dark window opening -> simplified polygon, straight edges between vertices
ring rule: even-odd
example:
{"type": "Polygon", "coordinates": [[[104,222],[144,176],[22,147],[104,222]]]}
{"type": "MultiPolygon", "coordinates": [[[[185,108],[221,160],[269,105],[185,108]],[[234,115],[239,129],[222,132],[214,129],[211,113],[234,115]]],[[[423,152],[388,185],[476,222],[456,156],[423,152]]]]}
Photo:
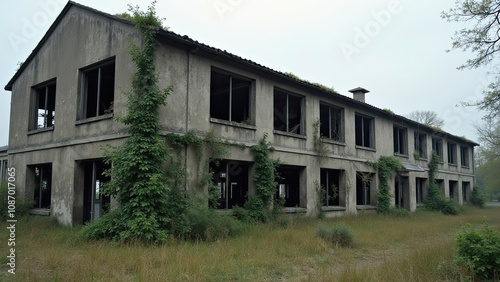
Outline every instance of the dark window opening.
{"type": "Polygon", "coordinates": [[[462,188],[463,202],[464,202],[468,201],[470,193],[471,193],[470,184],[470,182],[462,182],[462,188]]]}
{"type": "Polygon", "coordinates": [[[359,115],[355,115],[355,133],[356,145],[358,146],[370,148],[374,148],[374,139],[373,118],[359,115]]]}
{"type": "Polygon", "coordinates": [[[329,106],[321,104],[320,107],[320,136],[336,141],[340,142],[344,142],[344,132],[343,127],[344,123],[343,118],[343,109],[329,106]]]}
{"type": "Polygon", "coordinates": [[[298,134],[303,134],[302,117],[302,111],[303,97],[298,96],[287,93],[279,90],[274,90],[274,129],[280,131],[298,134]]]}
{"type": "Polygon", "coordinates": [[[320,169],[320,181],[322,192],[320,196],[322,202],[322,206],[340,206],[340,182],[341,170],[329,169],[320,169]]]}
{"type": "Polygon", "coordinates": [[[52,173],[52,164],[43,164],[39,165],[31,166],[34,171],[35,180],[34,185],[35,183],[34,196],[34,201],[33,208],[50,209],[51,205],[51,195],[52,173]]]}
{"type": "Polygon", "coordinates": [[[288,166],[281,166],[277,169],[278,175],[276,180],[278,184],[277,190],[275,196],[276,199],[284,199],[285,203],[284,204],[285,207],[300,207],[300,168],[296,167],[288,166]]]}
{"type": "Polygon", "coordinates": [[[443,196],[445,192],[445,187],[444,183],[445,184],[443,179],[437,179],[435,180],[438,187],[441,192],[443,196]]]}
{"type": "Polygon", "coordinates": [[[432,149],[437,155],[442,162],[443,160],[443,146],[442,139],[436,138],[432,138],[432,149]]]}
{"type": "Polygon", "coordinates": [[[102,194],[102,186],[110,180],[110,176],[104,175],[105,171],[111,167],[102,161],[89,161],[84,163],[84,206],[83,221],[84,223],[93,221],[101,217],[110,210],[110,196],[102,194]]]}
{"type": "Polygon", "coordinates": [[[112,61],[91,69],[83,71],[83,97],[82,118],[90,118],[113,113],[114,92],[115,84],[115,61],[112,61]]]}
{"type": "Polygon", "coordinates": [[[44,128],[49,128],[54,126],[55,113],[56,83],[52,81],[52,83],[42,86],[34,88],[34,106],[35,104],[33,116],[34,118],[30,129],[34,130],[44,128]]]}
{"type": "Polygon", "coordinates": [[[408,184],[408,177],[405,177],[399,175],[395,177],[395,186],[394,193],[395,207],[400,208],[404,208],[409,209],[409,197],[408,193],[409,189],[408,184]]]}
{"type": "Polygon", "coordinates": [[[424,178],[416,178],[416,203],[418,204],[423,203],[424,200],[426,196],[426,192],[425,187],[426,179],[424,178]]]}
{"type": "Polygon", "coordinates": [[[417,158],[426,159],[427,157],[427,139],[426,134],[424,134],[416,132],[414,136],[415,153],[417,158]]]}
{"type": "Polygon", "coordinates": [[[8,161],[6,160],[2,160],[1,165],[1,178],[0,180],[5,180],[3,181],[7,180],[8,176],[7,178],[8,172],[8,161]]]}
{"type": "Polygon", "coordinates": [[[357,172],[356,175],[356,204],[359,205],[371,205],[371,182],[373,177],[372,173],[361,172],[357,172]]]}
{"type": "Polygon", "coordinates": [[[449,198],[457,198],[458,194],[458,181],[449,180],[449,198]]]}
{"type": "Polygon", "coordinates": [[[457,164],[457,157],[456,144],[452,143],[448,143],[447,145],[448,157],[448,163],[451,164],[457,164]]]}
{"type": "Polygon", "coordinates": [[[407,129],[396,126],[394,126],[393,129],[393,137],[394,153],[397,154],[403,155],[407,155],[407,129]]]}
{"type": "Polygon", "coordinates": [[[462,146],[461,147],[461,151],[460,149],[461,155],[460,153],[461,159],[461,165],[464,167],[469,167],[469,152],[468,147],[462,146]]]}
{"type": "Polygon", "coordinates": [[[213,118],[230,121],[251,124],[250,105],[250,101],[252,85],[252,80],[213,71],[211,73],[210,98],[210,116],[213,118]]]}
{"type": "Polygon", "coordinates": [[[248,164],[244,162],[228,160],[223,160],[216,163],[210,163],[210,171],[212,174],[212,181],[217,190],[218,198],[218,209],[231,209],[235,206],[239,206],[241,207],[245,204],[248,191],[248,164]]]}

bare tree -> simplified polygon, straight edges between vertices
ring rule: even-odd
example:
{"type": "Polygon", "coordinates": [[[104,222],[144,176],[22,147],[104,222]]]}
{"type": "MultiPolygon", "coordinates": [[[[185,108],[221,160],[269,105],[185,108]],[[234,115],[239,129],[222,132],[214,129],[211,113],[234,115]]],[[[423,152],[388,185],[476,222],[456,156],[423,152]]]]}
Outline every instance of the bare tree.
{"type": "Polygon", "coordinates": [[[441,128],[444,124],[444,120],[440,118],[439,118],[437,113],[433,111],[417,111],[419,110],[411,112],[406,116],[410,119],[423,124],[435,127],[441,128]]]}

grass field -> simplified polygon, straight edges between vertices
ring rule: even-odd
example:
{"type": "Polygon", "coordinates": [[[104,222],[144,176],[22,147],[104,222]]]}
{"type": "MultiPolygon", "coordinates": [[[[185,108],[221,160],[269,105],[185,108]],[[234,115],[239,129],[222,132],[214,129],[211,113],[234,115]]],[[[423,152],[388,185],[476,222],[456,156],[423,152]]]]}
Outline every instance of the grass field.
{"type": "Polygon", "coordinates": [[[452,269],[454,235],[466,224],[480,225],[487,222],[500,231],[500,207],[490,207],[485,209],[467,208],[458,216],[448,216],[420,211],[408,217],[387,217],[373,214],[321,220],[296,217],[285,228],[270,224],[249,226],[244,234],[235,238],[211,243],[197,242],[171,242],[162,246],[119,245],[108,242],[83,242],[78,239],[78,228],[62,228],[47,218],[27,217],[18,222],[16,233],[17,261],[15,277],[6,275],[7,233],[1,232],[2,262],[0,281],[7,277],[17,281],[441,281],[462,279],[459,275],[450,275],[446,273],[452,269]],[[330,225],[341,222],[349,226],[354,233],[354,247],[346,249],[337,248],[317,238],[315,232],[319,224],[330,225]]]}

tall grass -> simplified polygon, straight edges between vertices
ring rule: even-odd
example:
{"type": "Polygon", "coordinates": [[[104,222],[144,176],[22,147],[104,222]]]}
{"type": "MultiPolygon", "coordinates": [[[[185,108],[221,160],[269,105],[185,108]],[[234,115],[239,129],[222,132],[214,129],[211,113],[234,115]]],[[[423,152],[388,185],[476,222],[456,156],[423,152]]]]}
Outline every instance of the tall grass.
{"type": "MultiPolygon", "coordinates": [[[[18,262],[15,280],[20,281],[204,281],[423,281],[459,280],[462,274],[448,275],[453,255],[453,237],[464,223],[481,224],[486,221],[496,228],[500,227],[500,208],[477,209],[468,207],[462,215],[452,217],[434,213],[420,211],[408,217],[394,217],[371,215],[320,220],[295,218],[288,225],[280,227],[270,224],[253,225],[244,234],[234,238],[210,242],[186,242],[172,240],[161,246],[119,245],[108,242],[85,242],[78,240],[78,228],[61,227],[46,218],[26,218],[18,221],[17,240],[18,262]],[[353,248],[337,248],[317,237],[316,230],[320,224],[332,225],[339,224],[348,225],[354,235],[353,248]]],[[[0,281],[6,274],[6,267],[1,266],[0,281]]],[[[1,243],[2,253],[6,253],[5,244],[1,243]]],[[[6,236],[2,233],[0,240],[6,241],[6,236]]]]}

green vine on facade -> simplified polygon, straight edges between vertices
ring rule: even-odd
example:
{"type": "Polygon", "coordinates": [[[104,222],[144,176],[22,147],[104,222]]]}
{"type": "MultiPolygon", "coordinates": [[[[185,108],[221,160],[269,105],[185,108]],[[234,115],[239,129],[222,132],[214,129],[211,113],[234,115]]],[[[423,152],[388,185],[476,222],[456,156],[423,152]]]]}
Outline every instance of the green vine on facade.
{"type": "Polygon", "coordinates": [[[87,238],[98,239],[110,239],[124,242],[137,241],[147,243],[160,243],[166,241],[168,234],[167,228],[169,222],[166,193],[170,190],[162,166],[168,158],[168,150],[159,133],[161,128],[158,115],[159,107],[166,104],[166,97],[172,91],[171,87],[163,90],[159,89],[155,65],[156,50],[159,45],[157,34],[162,25],[161,21],[155,14],[155,1],[145,12],[133,7],[129,6],[133,20],[141,35],[141,46],[131,43],[130,54],[136,70],[132,78],[132,90],[128,95],[127,114],[119,120],[128,126],[128,132],[131,136],[120,147],[104,151],[105,161],[113,166],[105,173],[111,177],[110,181],[103,186],[103,193],[115,197],[119,204],[117,209],[107,214],[89,226],[87,230],[87,238]]]}
{"type": "Polygon", "coordinates": [[[272,219],[282,205],[279,201],[272,201],[276,192],[277,182],[275,181],[278,175],[277,171],[280,161],[271,159],[270,155],[274,150],[266,140],[268,134],[265,134],[258,144],[251,147],[254,156],[255,170],[252,176],[252,179],[255,185],[255,194],[250,196],[244,206],[234,208],[235,216],[241,220],[249,222],[266,222],[272,219]]]}
{"type": "Polygon", "coordinates": [[[438,185],[436,181],[436,174],[438,169],[438,165],[440,161],[440,158],[435,151],[433,151],[429,165],[429,180],[428,193],[426,198],[424,202],[426,208],[433,211],[440,211],[445,214],[455,215],[459,213],[459,209],[458,204],[454,200],[445,198],[445,197],[439,190],[438,185]]]}
{"type": "Polygon", "coordinates": [[[390,191],[389,178],[395,175],[398,169],[400,169],[402,166],[401,162],[395,157],[391,156],[381,156],[377,162],[369,163],[373,166],[378,170],[379,185],[379,189],[377,195],[378,204],[377,205],[377,212],[386,214],[391,211],[391,198],[390,191]]]}
{"type": "Polygon", "coordinates": [[[320,159],[320,163],[324,158],[327,158],[330,152],[327,148],[327,144],[323,141],[320,132],[320,126],[321,124],[319,119],[317,119],[313,124],[313,136],[314,148],[316,152],[317,152],[320,159]]]}

